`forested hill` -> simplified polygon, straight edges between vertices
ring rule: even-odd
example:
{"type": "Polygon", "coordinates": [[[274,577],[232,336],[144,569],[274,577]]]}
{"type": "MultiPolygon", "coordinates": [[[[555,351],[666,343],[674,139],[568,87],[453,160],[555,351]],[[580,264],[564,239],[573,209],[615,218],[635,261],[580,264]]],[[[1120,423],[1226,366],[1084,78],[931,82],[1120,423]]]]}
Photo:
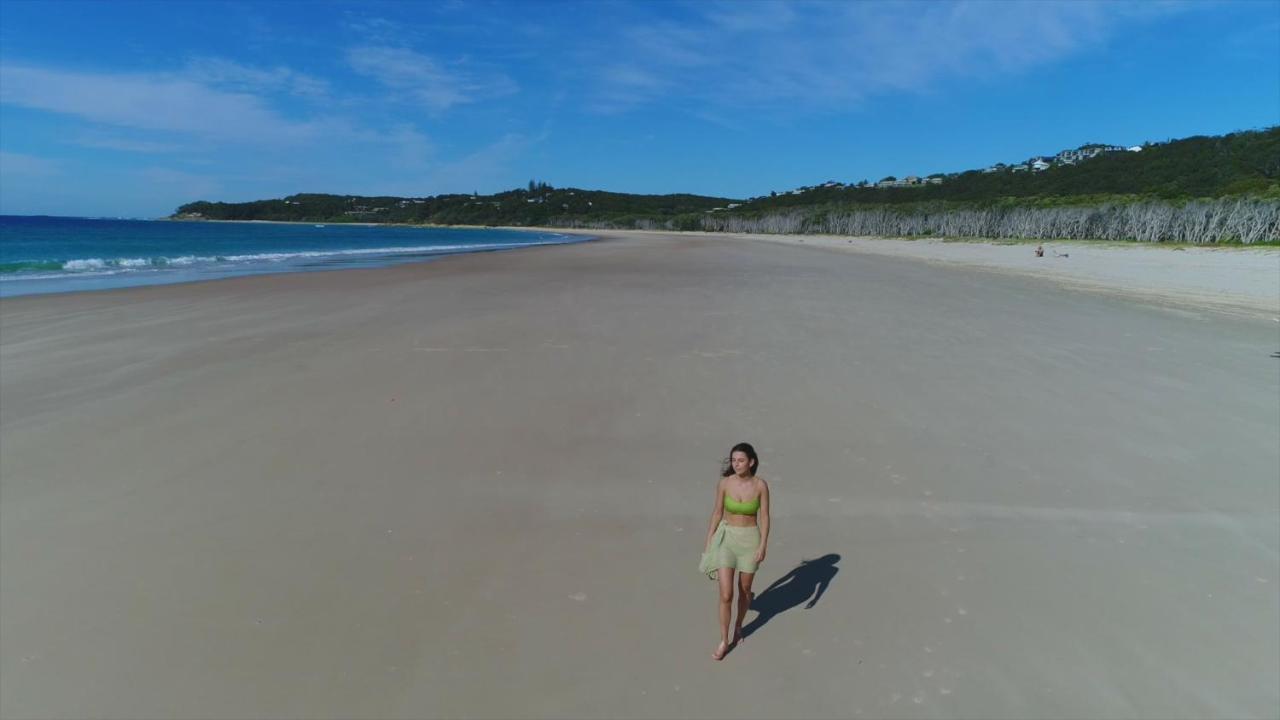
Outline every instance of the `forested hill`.
{"type": "Polygon", "coordinates": [[[1036,169],[1029,162],[949,174],[935,174],[906,186],[886,187],[867,181],[855,183],[832,182],[743,200],[689,195],[636,195],[550,186],[533,180],[527,187],[491,195],[457,194],[410,198],[312,194],[242,203],[195,202],[180,207],[175,216],[184,219],[346,222],[383,222],[488,225],[694,229],[722,228],[733,217],[748,219],[809,208],[853,210],[898,207],[904,212],[1020,207],[1097,206],[1139,202],[1178,203],[1193,199],[1256,198],[1269,202],[1280,201],[1280,128],[1196,137],[1145,145],[1139,150],[1118,149],[1069,162],[1046,156],[1036,169]]]}
{"type": "Polygon", "coordinates": [[[420,223],[470,225],[515,225],[530,226],[558,224],[557,219],[565,217],[598,218],[624,223],[633,218],[665,219],[683,215],[698,215],[733,202],[729,199],[685,194],[659,195],[637,195],[567,188],[554,188],[545,183],[531,182],[527,188],[490,195],[460,194],[404,198],[317,194],[299,194],[280,199],[241,203],[195,202],[179,207],[176,217],[227,220],[420,223]]]}
{"type": "Polygon", "coordinates": [[[751,199],[744,209],[762,210],[836,202],[847,203],[888,204],[945,201],[986,205],[1021,198],[1076,200],[1089,203],[1101,196],[1139,196],[1171,200],[1252,196],[1280,197],[1280,125],[1266,130],[1241,132],[1220,136],[1199,136],[1142,146],[1138,151],[1105,152],[1073,164],[1063,164],[1046,157],[1049,167],[1039,172],[1016,164],[930,177],[941,181],[905,187],[877,187],[875,181],[852,185],[830,184],[751,199]]]}

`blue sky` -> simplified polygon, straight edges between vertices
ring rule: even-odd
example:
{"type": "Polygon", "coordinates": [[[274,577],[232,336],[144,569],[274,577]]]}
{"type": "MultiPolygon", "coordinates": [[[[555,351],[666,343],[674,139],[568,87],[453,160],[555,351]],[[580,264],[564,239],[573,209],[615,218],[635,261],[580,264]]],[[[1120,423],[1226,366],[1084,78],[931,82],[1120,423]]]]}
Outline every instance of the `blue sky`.
{"type": "Polygon", "coordinates": [[[239,201],[306,192],[412,195],[504,190],[538,178],[556,185],[641,193],[687,192],[742,198],[833,179],[847,181],[968,169],[1095,142],[1130,144],[1280,124],[1280,2],[724,2],[647,2],[240,3],[0,2],[0,213],[152,217],[195,199],[239,201]]]}

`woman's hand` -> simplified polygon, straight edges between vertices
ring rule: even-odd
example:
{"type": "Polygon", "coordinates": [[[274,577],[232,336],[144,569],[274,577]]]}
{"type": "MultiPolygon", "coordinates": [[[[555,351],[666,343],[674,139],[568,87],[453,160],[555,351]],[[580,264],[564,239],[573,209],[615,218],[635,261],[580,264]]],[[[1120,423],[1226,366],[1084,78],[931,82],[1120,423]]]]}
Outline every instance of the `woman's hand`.
{"type": "Polygon", "coordinates": [[[757,565],[763,562],[766,556],[766,548],[762,544],[756,552],[754,559],[754,561],[757,565]]]}

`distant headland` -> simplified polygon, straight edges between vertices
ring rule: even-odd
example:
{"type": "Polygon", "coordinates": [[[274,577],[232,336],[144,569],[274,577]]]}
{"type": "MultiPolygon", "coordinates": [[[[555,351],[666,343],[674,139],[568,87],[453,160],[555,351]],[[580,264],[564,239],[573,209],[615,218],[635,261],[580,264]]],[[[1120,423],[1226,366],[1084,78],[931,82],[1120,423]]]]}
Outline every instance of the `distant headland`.
{"type": "Polygon", "coordinates": [[[1218,136],[1199,136],[1129,147],[1094,143],[1010,164],[1000,163],[969,171],[843,182],[834,180],[743,199],[682,194],[646,195],[557,187],[532,179],[526,187],[488,195],[475,193],[412,197],[299,194],[283,198],[237,203],[198,201],[178,207],[173,220],[242,220],[556,227],[862,235],[1125,240],[1204,243],[1280,243],[1280,130],[1279,126],[1218,136]]]}

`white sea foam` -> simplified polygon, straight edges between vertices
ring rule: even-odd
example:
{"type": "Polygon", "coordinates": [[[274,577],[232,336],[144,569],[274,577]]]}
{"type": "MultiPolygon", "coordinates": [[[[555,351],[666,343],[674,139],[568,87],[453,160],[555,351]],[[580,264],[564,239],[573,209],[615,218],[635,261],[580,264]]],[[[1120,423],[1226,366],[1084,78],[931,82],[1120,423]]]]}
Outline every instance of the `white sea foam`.
{"type": "Polygon", "coordinates": [[[106,267],[106,261],[96,258],[89,258],[87,259],[80,259],[67,261],[63,265],[63,269],[71,271],[88,270],[96,270],[106,267]]]}
{"type": "Polygon", "coordinates": [[[0,281],[51,280],[76,277],[83,278],[105,277],[125,273],[156,272],[168,269],[205,269],[216,272],[220,269],[244,268],[251,269],[253,265],[264,264],[275,265],[330,258],[366,258],[445,254],[461,252],[486,251],[559,244],[573,240],[571,236],[551,235],[544,240],[533,242],[488,243],[432,245],[255,253],[231,255],[186,255],[171,257],[80,258],[62,262],[61,272],[41,272],[16,274],[0,277],[0,281]]]}
{"type": "MultiPolygon", "coordinates": [[[[205,264],[270,262],[275,263],[309,259],[372,256],[391,256],[417,254],[438,254],[456,252],[508,249],[541,245],[560,244],[564,240],[555,240],[550,242],[462,244],[348,249],[257,253],[220,256],[203,256],[189,255],[173,257],[104,259],[100,258],[88,258],[68,260],[62,264],[62,270],[69,272],[89,272],[110,269],[138,269],[171,266],[188,266],[205,264]]],[[[56,275],[41,275],[47,279],[56,275]]],[[[28,279],[35,275],[26,275],[28,279]]]]}
{"type": "Polygon", "coordinates": [[[400,247],[367,248],[338,250],[325,250],[254,254],[225,256],[219,259],[231,262],[278,261],[312,258],[360,256],[393,255],[454,252],[484,250],[511,249],[523,247],[553,244],[560,244],[561,240],[554,242],[463,244],[400,247]]]}

